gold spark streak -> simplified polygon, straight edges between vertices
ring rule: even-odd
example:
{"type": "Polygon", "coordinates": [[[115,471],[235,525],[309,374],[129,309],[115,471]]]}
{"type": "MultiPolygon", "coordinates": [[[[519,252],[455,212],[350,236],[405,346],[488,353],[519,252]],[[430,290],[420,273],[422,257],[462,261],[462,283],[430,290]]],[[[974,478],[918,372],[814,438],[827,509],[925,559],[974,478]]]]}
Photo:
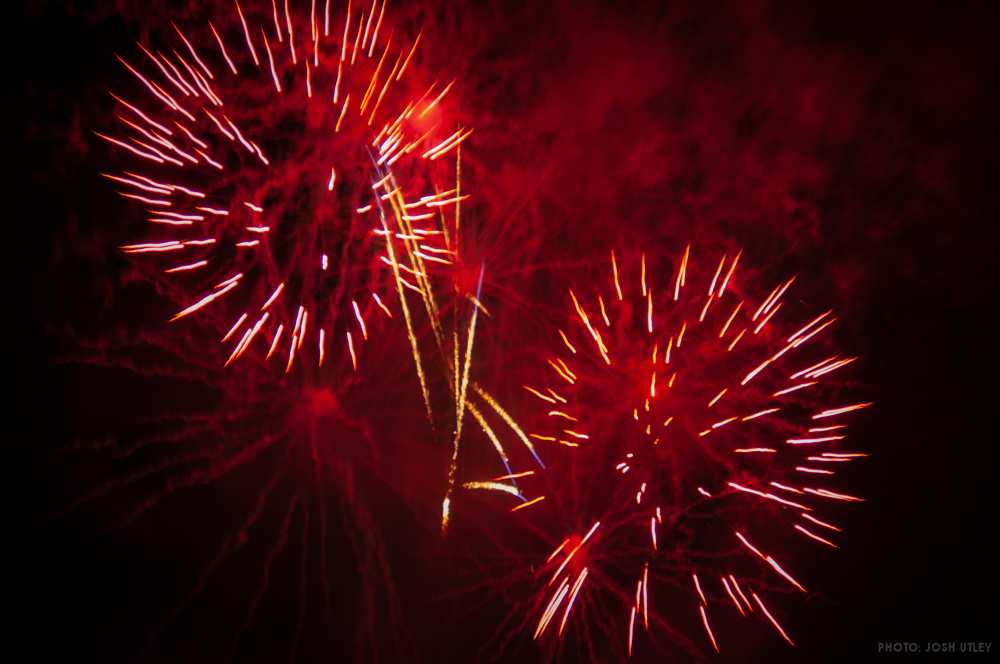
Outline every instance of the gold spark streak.
{"type": "MultiPolygon", "coordinates": [[[[450,503],[450,497],[453,492],[460,448],[462,429],[466,404],[466,398],[467,394],[478,312],[478,308],[473,308],[466,340],[466,348],[460,388],[456,398],[456,424],[452,448],[452,456],[449,467],[448,484],[446,492],[445,503],[450,503]]],[[[448,523],[448,513],[442,513],[442,532],[446,531],[448,523]]],[[[480,269],[479,283],[477,293],[481,290],[485,266],[480,269]]]]}

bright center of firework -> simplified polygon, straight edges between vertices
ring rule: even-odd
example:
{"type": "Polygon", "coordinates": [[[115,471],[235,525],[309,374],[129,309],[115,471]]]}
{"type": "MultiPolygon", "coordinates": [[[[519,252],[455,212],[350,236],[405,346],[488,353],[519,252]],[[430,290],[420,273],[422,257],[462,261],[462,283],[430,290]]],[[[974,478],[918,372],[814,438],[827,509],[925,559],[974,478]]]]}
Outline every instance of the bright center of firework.
{"type": "Polygon", "coordinates": [[[332,390],[326,387],[311,389],[306,390],[304,401],[309,415],[314,418],[318,418],[328,416],[339,412],[340,406],[338,399],[332,390]]]}

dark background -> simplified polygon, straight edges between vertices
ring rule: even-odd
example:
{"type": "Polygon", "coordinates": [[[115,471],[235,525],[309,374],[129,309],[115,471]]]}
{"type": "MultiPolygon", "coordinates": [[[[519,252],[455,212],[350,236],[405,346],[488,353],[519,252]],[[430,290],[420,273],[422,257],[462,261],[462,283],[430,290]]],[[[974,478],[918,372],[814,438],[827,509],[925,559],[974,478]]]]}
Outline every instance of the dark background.
{"type": "MultiPolygon", "coordinates": [[[[768,634],[742,634],[723,642],[724,661],[874,661],[879,641],[992,641],[996,649],[996,576],[995,269],[996,26],[989,3],[730,3],[709,7],[699,3],[560,3],[474,3],[433,9],[443,56],[465,83],[462,99],[477,127],[469,168],[482,193],[481,216],[504,219],[505,233],[488,233],[484,254],[524,261],[503,263],[492,277],[524,298],[493,322],[499,332],[515,336],[520,318],[539,318],[575,259],[603,255],[612,243],[663,243],[731,238],[764,261],[800,267],[842,314],[844,337],[865,359],[860,373],[878,403],[859,435],[872,453],[862,493],[870,498],[824,582],[824,597],[792,612],[798,649],[790,650],[768,634]]],[[[103,89],[117,52],[127,52],[141,31],[186,14],[180,3],[132,3],[33,3],[6,10],[4,96],[5,234],[7,356],[16,370],[8,376],[8,538],[8,625],[33,661],[61,657],[90,661],[215,661],[222,656],[211,634],[232,630],[247,603],[236,590],[260,570],[239,567],[183,618],[184,626],[150,642],[147,632],[167,610],[171,587],[189,584],[213,549],[213,525],[199,522],[201,501],[253,496],[251,486],[170,499],[162,511],[109,534],[100,509],[50,519],[71,486],[85,486],[108,467],[57,453],[83,433],[124,429],[147,395],[171,406],[170,385],[67,363],[78,340],[101,338],[101,328],[144,313],[114,294],[123,268],[112,248],[128,237],[120,206],[96,175],[105,158],[88,131],[107,122],[103,89]]],[[[390,514],[385,543],[396,571],[405,624],[373,631],[387,642],[381,658],[466,661],[495,654],[480,651],[504,608],[494,603],[468,613],[449,604],[449,582],[460,583],[429,523],[394,494],[375,502],[374,514],[390,514]],[[388,633],[402,633],[396,650],[388,633]]],[[[297,584],[293,566],[272,578],[272,587],[290,586],[268,596],[236,660],[288,660],[297,584]]],[[[358,616],[344,607],[336,622],[301,641],[296,657],[337,662],[350,657],[358,616]]],[[[536,657],[533,646],[520,643],[507,655],[513,662],[536,657]]],[[[454,548],[476,554],[473,537],[454,548]]]]}

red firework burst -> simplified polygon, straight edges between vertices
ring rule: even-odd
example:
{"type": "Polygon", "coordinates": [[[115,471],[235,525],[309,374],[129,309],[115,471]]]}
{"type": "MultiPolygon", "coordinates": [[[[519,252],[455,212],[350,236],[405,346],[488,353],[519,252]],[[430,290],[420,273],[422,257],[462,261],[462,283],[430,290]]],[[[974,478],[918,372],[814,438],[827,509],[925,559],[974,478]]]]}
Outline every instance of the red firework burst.
{"type": "MultiPolygon", "coordinates": [[[[789,297],[795,277],[780,282],[762,297],[737,282],[741,252],[730,253],[698,270],[688,246],[668,281],[656,274],[643,255],[624,262],[612,252],[603,288],[591,292],[569,289],[570,319],[558,331],[555,350],[545,358],[546,372],[536,384],[523,386],[546,411],[529,437],[548,447],[549,471],[513,511],[537,512],[549,532],[570,530],[569,537],[553,540],[554,549],[537,571],[545,581],[531,608],[535,639],[562,637],[578,612],[579,632],[593,649],[586,621],[624,625],[623,647],[630,656],[639,630],[660,626],[677,643],[685,641],[670,607],[681,606],[700,626],[707,646],[720,650],[710,613],[726,611],[763,620],[790,644],[795,645],[764,592],[807,592],[789,560],[806,546],[835,550],[842,528],[826,513],[837,506],[864,500],[831,484],[852,461],[868,456],[847,445],[847,417],[872,403],[848,398],[836,378],[858,358],[830,352],[825,338],[836,319],[832,311],[811,311],[789,297]]],[[[525,485],[535,480],[530,471],[495,479],[499,484],[521,476],[525,485]]]]}
{"type": "MultiPolygon", "coordinates": [[[[469,378],[484,267],[470,262],[462,249],[461,202],[470,196],[462,188],[460,147],[472,129],[451,129],[442,108],[453,96],[454,81],[424,81],[417,54],[423,33],[405,41],[383,23],[386,2],[352,10],[349,2],[342,20],[331,17],[329,1],[321,9],[313,1],[304,30],[287,0],[281,12],[276,2],[260,17],[245,11],[238,2],[220,27],[210,20],[201,33],[211,48],[202,50],[175,24],[176,47],[139,46],[149,73],[122,58],[118,59],[146,92],[148,106],[115,94],[123,136],[97,135],[144,162],[144,173],[127,170],[106,177],[124,187],[121,195],[145,204],[156,237],[123,247],[125,253],[155,258],[151,278],[178,309],[171,322],[212,311],[209,326],[229,348],[226,366],[253,351],[254,362],[266,362],[279,353],[286,374],[305,356],[317,370],[341,375],[358,369],[357,345],[395,314],[385,292],[396,293],[429,422],[434,422],[428,361],[441,360],[437,372],[445,377],[456,420],[441,526],[447,528],[465,414],[470,413],[506,465],[505,448],[483,412],[492,412],[531,450],[530,442],[491,394],[469,378]],[[472,302],[468,325],[459,322],[463,300],[472,302]],[[328,350],[336,339],[346,351],[328,359],[328,350]],[[441,298],[431,283],[443,278],[448,292],[441,298]],[[425,331],[432,333],[431,359],[426,357],[425,331]]],[[[334,389],[338,399],[350,380],[334,389]]]]}
{"type": "Polygon", "coordinates": [[[442,160],[467,138],[472,129],[452,129],[443,108],[453,96],[454,81],[430,80],[418,66],[422,32],[410,38],[388,26],[385,0],[364,7],[347,4],[342,18],[331,15],[330,3],[312,2],[308,13],[291,8],[287,0],[255,13],[235,2],[231,13],[187,33],[175,24],[173,38],[161,47],[141,44],[136,59],[119,58],[139,90],[115,96],[118,130],[97,135],[139,164],[105,176],[122,187],[120,194],[144,205],[151,227],[144,241],[121,247],[126,254],[147,256],[161,289],[182,293],[186,304],[169,320],[178,321],[225,300],[227,365],[253,349],[267,359],[280,355],[286,373],[304,356],[320,368],[333,347],[357,369],[357,347],[379,323],[372,318],[393,316],[383,297],[398,284],[419,291],[425,287],[426,265],[450,264],[454,249],[444,211],[464,198],[457,186],[439,189],[436,182],[456,171],[442,160]],[[395,256],[408,255],[416,267],[397,263],[395,256]],[[380,264],[392,264],[396,279],[390,278],[380,264]]]}
{"type": "MultiPolygon", "coordinates": [[[[365,377],[366,389],[356,389],[362,376],[350,373],[341,381],[320,381],[300,375],[290,381],[261,363],[246,362],[235,371],[222,369],[212,348],[195,343],[198,335],[211,331],[216,312],[208,311],[190,328],[134,334],[122,331],[103,341],[78,344],[72,360],[124,379],[142,378],[141,405],[109,435],[101,425],[104,405],[100,390],[86,397],[90,414],[77,424],[81,440],[61,453],[66,460],[65,498],[49,518],[94,516],[106,531],[121,531],[145,518],[157,520],[157,538],[181,529],[187,534],[180,558],[196,561],[197,574],[166,594],[158,625],[139,625],[137,629],[152,629],[164,644],[170,634],[188,629],[206,605],[217,603],[221,587],[232,603],[233,615],[211,619],[203,647],[234,659],[259,628],[271,629],[265,620],[271,603],[291,600],[295,619],[286,636],[293,660],[310,639],[341,649],[340,640],[357,632],[355,659],[374,660],[384,651],[401,658],[406,647],[398,632],[402,618],[395,582],[398,572],[385,549],[394,536],[384,519],[387,499],[405,490],[419,442],[381,435],[365,415],[372,410],[368,388],[397,403],[412,397],[412,383],[381,369],[365,377]],[[193,500],[198,506],[195,514],[185,509],[193,500]],[[341,613],[351,618],[346,624],[335,617],[341,613]],[[96,424],[96,441],[86,437],[96,424]],[[227,586],[235,575],[239,589],[227,586]]],[[[420,424],[420,408],[383,414],[383,424],[411,430],[420,424]]],[[[393,366],[402,348],[372,347],[367,360],[377,367],[393,366]]]]}

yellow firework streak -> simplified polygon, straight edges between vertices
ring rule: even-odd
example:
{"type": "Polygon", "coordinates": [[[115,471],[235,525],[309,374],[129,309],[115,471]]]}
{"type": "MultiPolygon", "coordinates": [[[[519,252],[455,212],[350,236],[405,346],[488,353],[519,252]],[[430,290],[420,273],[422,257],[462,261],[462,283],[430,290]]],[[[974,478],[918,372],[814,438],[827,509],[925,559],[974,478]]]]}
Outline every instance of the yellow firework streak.
{"type": "MultiPolygon", "coordinates": [[[[494,448],[507,471],[511,476],[509,457],[499,436],[472,398],[477,399],[492,410],[525,446],[540,466],[544,467],[529,438],[513,418],[486,389],[471,379],[471,367],[479,311],[490,315],[480,298],[485,266],[480,271],[479,287],[476,294],[462,294],[472,305],[464,351],[457,316],[453,319],[451,334],[446,335],[438,303],[430,277],[429,263],[449,264],[458,258],[460,249],[461,202],[469,197],[461,191],[461,145],[456,148],[455,187],[426,198],[439,205],[439,233],[443,235],[446,249],[431,255],[422,250],[419,232],[415,230],[407,211],[416,204],[408,203],[390,171],[381,172],[380,188],[385,192],[378,197],[383,232],[386,236],[388,257],[393,273],[414,361],[429,421],[433,424],[433,414],[426,372],[427,360],[422,354],[414,322],[414,316],[407,298],[407,291],[414,291],[419,294],[446,377],[446,383],[454,403],[455,420],[447,485],[442,507],[442,533],[447,533],[451,503],[457,478],[465,412],[470,414],[494,448]],[[454,225],[451,229],[443,207],[454,204],[454,225]],[[391,240],[394,236],[401,241],[401,252],[391,240]],[[415,285],[408,282],[403,273],[415,280],[415,285]],[[449,336],[452,348],[450,353],[448,347],[449,336]]],[[[491,483],[469,482],[462,484],[462,488],[498,490],[521,497],[515,485],[501,485],[495,481],[491,483]]]]}
{"type": "Polygon", "coordinates": [[[462,487],[467,489],[488,490],[504,492],[519,498],[523,499],[523,497],[518,489],[511,485],[493,481],[471,481],[463,483],[462,487]]]}
{"type": "MultiPolygon", "coordinates": [[[[403,291],[403,285],[400,274],[400,267],[396,258],[389,230],[386,223],[384,209],[379,202],[380,216],[382,227],[387,239],[386,246],[395,281],[401,309],[403,313],[413,356],[429,421],[433,424],[433,418],[428,387],[424,373],[419,350],[419,345],[413,327],[411,316],[405,295],[403,291]]],[[[397,214],[397,224],[402,215],[397,214]]],[[[376,196],[376,202],[380,198],[376,196]]],[[[390,177],[390,182],[394,179],[390,177]]]]}
{"type": "MultiPolygon", "coordinates": [[[[461,438],[469,379],[474,341],[479,309],[473,308],[468,331],[464,364],[459,392],[456,396],[456,424],[453,441],[451,462],[449,468],[448,483],[442,513],[442,531],[447,530],[449,515],[450,498],[454,488],[461,438]]],[[[483,266],[480,271],[477,294],[481,291],[483,277],[485,269],[483,266]]]]}

